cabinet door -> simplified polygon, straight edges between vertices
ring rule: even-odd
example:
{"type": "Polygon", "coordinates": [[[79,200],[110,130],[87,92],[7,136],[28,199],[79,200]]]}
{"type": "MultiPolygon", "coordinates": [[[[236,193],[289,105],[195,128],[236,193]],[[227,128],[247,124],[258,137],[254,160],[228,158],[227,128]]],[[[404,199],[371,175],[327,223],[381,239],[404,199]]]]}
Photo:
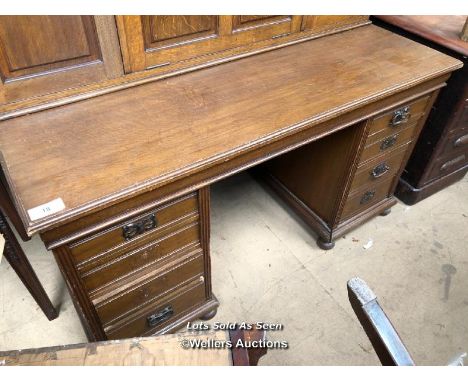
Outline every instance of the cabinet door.
{"type": "Polygon", "coordinates": [[[302,16],[207,16],[199,15],[185,16],[180,15],[176,16],[117,16],[117,23],[126,73],[170,65],[181,61],[188,60],[266,39],[284,35],[300,29],[302,16]]]}
{"type": "Polygon", "coordinates": [[[368,20],[368,16],[352,15],[323,15],[317,16],[309,15],[303,17],[302,24],[302,30],[306,31],[308,30],[321,31],[337,29],[351,26],[354,24],[361,24],[367,20],[368,20]]]}
{"type": "Polygon", "coordinates": [[[117,22],[121,44],[125,70],[128,73],[155,67],[168,65],[174,62],[189,59],[199,55],[206,54],[218,49],[220,37],[224,34],[221,16],[207,16],[199,15],[187,16],[179,15],[177,16],[117,16],[117,22]]]}
{"type": "Polygon", "coordinates": [[[117,34],[114,18],[110,16],[0,16],[0,102],[4,103],[58,91],[119,76],[123,73],[117,34]]]}

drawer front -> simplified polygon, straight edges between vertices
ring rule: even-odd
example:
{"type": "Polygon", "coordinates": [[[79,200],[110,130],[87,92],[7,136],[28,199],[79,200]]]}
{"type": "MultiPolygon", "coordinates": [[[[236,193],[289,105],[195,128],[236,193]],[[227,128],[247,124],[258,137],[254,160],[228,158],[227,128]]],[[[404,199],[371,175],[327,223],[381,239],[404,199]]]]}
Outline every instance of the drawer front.
{"type": "Polygon", "coordinates": [[[429,174],[428,179],[431,179],[444,176],[449,174],[468,164],[468,149],[464,152],[457,153],[444,156],[436,161],[435,161],[433,166],[429,174]]]}
{"type": "Polygon", "coordinates": [[[405,129],[391,135],[385,137],[370,145],[365,147],[361,155],[359,167],[369,160],[374,158],[377,156],[385,154],[389,154],[401,146],[407,144],[412,141],[415,133],[415,126],[410,126],[405,129]]]}
{"type": "Polygon", "coordinates": [[[369,133],[369,143],[375,142],[378,138],[374,137],[374,135],[379,134],[390,135],[401,130],[406,128],[408,125],[417,123],[417,120],[423,116],[430,96],[425,96],[425,97],[398,107],[389,112],[375,118],[371,122],[369,133]]]}
{"type": "Polygon", "coordinates": [[[183,259],[176,264],[171,263],[158,271],[157,275],[125,291],[120,295],[107,301],[97,304],[96,309],[99,316],[103,324],[107,324],[132,311],[143,305],[146,305],[163,294],[174,289],[178,286],[187,281],[197,277],[203,281],[204,279],[204,260],[202,252],[198,252],[194,257],[192,252],[191,257],[183,259]]]}
{"type": "Polygon", "coordinates": [[[180,317],[205,301],[205,283],[200,281],[194,285],[176,292],[157,302],[153,305],[145,309],[143,309],[126,320],[114,325],[110,325],[104,328],[107,335],[108,339],[119,339],[150,335],[160,330],[165,326],[176,320],[180,317]]]}
{"type": "Polygon", "coordinates": [[[386,180],[378,183],[372,186],[366,187],[353,193],[349,195],[347,200],[343,209],[341,221],[350,217],[371,207],[377,203],[387,198],[390,193],[394,178],[394,177],[386,180]]]}
{"type": "Polygon", "coordinates": [[[383,181],[393,177],[401,167],[404,158],[410,144],[406,144],[393,151],[388,155],[379,156],[358,168],[351,186],[350,191],[351,193],[366,184],[370,186],[381,181],[383,181]]]}
{"type": "Polygon", "coordinates": [[[468,131],[464,130],[456,130],[451,132],[445,141],[441,150],[440,153],[441,156],[459,153],[468,152],[468,131]]]}
{"type": "Polygon", "coordinates": [[[109,284],[117,281],[124,276],[131,274],[168,256],[175,253],[191,244],[200,242],[200,230],[197,222],[156,241],[152,242],[145,246],[123,254],[115,259],[110,260],[109,262],[84,272],[83,269],[78,268],[85,287],[91,293],[109,284]]]}
{"type": "Polygon", "coordinates": [[[182,219],[198,213],[198,201],[196,195],[193,194],[157,208],[139,216],[79,241],[69,246],[75,261],[79,266],[88,261],[94,260],[109,251],[114,250],[120,247],[130,247],[136,244],[140,245],[163,235],[182,219]]]}
{"type": "Polygon", "coordinates": [[[455,121],[451,124],[450,129],[451,132],[458,131],[468,131],[468,97],[466,97],[463,105],[460,105],[459,108],[457,106],[457,111],[454,112],[457,113],[459,109],[459,114],[455,121]]]}

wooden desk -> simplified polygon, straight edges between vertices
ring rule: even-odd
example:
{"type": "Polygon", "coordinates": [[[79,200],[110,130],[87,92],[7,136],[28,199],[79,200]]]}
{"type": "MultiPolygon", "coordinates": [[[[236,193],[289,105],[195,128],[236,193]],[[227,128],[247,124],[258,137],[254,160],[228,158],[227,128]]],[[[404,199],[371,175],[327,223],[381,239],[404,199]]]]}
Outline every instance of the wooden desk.
{"type": "MultiPolygon", "coordinates": [[[[145,84],[63,106],[3,121],[0,131],[0,146],[5,187],[28,235],[39,233],[48,249],[53,250],[90,341],[166,333],[195,318],[213,316],[218,304],[211,290],[209,246],[209,184],[300,147],[315,142],[329,142],[326,146],[310,150],[317,159],[296,166],[303,168],[308,163],[310,180],[291,191],[312,227],[319,231],[323,248],[331,247],[334,238],[375,215],[386,211],[395,201],[392,195],[395,183],[438,91],[453,72],[462,65],[459,61],[369,24],[346,32],[294,45],[183,75],[145,84]],[[64,209],[35,221],[27,211],[57,198],[63,199],[64,209]],[[380,159],[392,159],[392,171],[381,170],[380,159]],[[377,178],[388,173],[388,178],[379,183],[365,177],[374,170],[377,178]],[[329,198],[311,196],[318,186],[329,192],[329,198]],[[322,210],[315,206],[325,201],[328,209],[322,210]]],[[[295,183],[294,179],[283,184],[287,187],[295,183]]],[[[284,167],[278,163],[279,178],[284,167]]]]}

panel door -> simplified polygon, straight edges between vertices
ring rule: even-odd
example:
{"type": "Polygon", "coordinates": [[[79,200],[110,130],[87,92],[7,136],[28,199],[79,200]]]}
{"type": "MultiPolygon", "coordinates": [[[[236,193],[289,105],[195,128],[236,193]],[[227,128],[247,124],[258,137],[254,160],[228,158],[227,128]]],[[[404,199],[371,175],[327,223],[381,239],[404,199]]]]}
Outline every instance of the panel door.
{"type": "Polygon", "coordinates": [[[188,60],[259,41],[277,36],[282,36],[300,29],[302,16],[210,16],[196,15],[188,16],[179,15],[175,16],[117,16],[117,23],[126,73],[170,65],[180,61],[188,60]]]}
{"type": "Polygon", "coordinates": [[[123,71],[114,18],[110,16],[0,16],[0,102],[5,103],[62,90],[122,75],[123,71]]]}
{"type": "Polygon", "coordinates": [[[337,29],[351,26],[354,24],[361,24],[367,20],[368,20],[368,16],[352,15],[324,15],[316,16],[312,15],[308,15],[303,17],[301,29],[305,31],[309,30],[322,31],[337,29]]]}

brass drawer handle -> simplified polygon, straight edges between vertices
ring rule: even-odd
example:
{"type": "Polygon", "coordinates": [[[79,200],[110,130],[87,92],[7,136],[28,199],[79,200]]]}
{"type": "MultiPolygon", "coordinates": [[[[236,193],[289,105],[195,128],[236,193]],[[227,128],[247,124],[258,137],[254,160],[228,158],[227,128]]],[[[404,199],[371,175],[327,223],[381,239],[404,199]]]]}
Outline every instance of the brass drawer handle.
{"type": "Polygon", "coordinates": [[[465,145],[468,144],[468,134],[465,135],[460,137],[454,142],[454,147],[460,147],[465,145]]]}
{"type": "Polygon", "coordinates": [[[368,203],[369,202],[373,199],[375,195],[375,191],[369,191],[365,192],[360,201],[360,204],[363,205],[368,203]]]}
{"type": "Polygon", "coordinates": [[[465,161],[466,158],[464,154],[463,154],[445,163],[440,167],[440,171],[444,171],[457,164],[465,161]]]}
{"type": "Polygon", "coordinates": [[[382,177],[385,174],[390,170],[390,167],[384,162],[375,167],[371,172],[371,175],[374,179],[382,177]]]}
{"type": "Polygon", "coordinates": [[[389,137],[384,139],[381,144],[380,149],[382,151],[394,146],[397,141],[398,136],[396,135],[389,137]]]}
{"type": "Polygon", "coordinates": [[[411,115],[410,110],[410,106],[406,106],[404,107],[399,109],[394,112],[389,124],[394,127],[395,127],[402,124],[407,123],[411,115]]]}
{"type": "Polygon", "coordinates": [[[154,213],[137,221],[127,224],[123,228],[123,236],[126,240],[130,240],[136,236],[141,234],[156,227],[157,223],[156,218],[154,213]]]}
{"type": "Polygon", "coordinates": [[[151,315],[147,317],[147,325],[150,327],[154,327],[166,320],[170,318],[174,313],[172,306],[169,305],[160,311],[151,315]]]}

